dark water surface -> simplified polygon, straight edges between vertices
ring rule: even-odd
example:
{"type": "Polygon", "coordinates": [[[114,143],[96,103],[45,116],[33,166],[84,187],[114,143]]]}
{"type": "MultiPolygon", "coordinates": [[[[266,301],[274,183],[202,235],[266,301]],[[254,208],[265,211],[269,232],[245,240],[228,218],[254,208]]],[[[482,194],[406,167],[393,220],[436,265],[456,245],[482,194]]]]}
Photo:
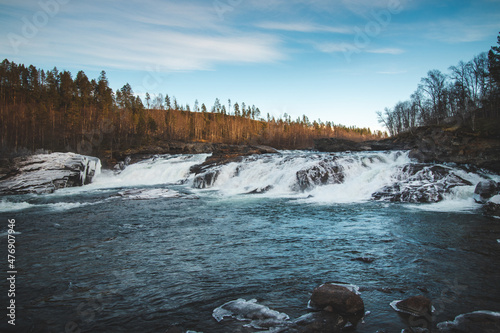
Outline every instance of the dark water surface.
{"type": "MultiPolygon", "coordinates": [[[[234,299],[257,299],[258,303],[287,314],[294,319],[308,312],[307,303],[313,289],[324,282],[341,282],[358,285],[368,314],[355,332],[400,332],[406,325],[388,304],[392,301],[422,294],[432,299],[436,310],[433,323],[452,319],[458,314],[479,310],[500,311],[500,220],[483,216],[479,210],[463,212],[438,212],[419,209],[413,205],[379,202],[317,204],[294,198],[276,198],[253,195],[223,196],[214,191],[195,191],[184,185],[155,186],[142,189],[179,191],[179,196],[134,200],[116,194],[124,189],[97,189],[80,192],[62,191],[53,195],[12,197],[2,199],[32,205],[2,212],[2,233],[6,231],[7,219],[16,218],[16,263],[18,272],[16,283],[16,330],[6,324],[5,314],[0,324],[1,332],[108,332],[166,332],[172,325],[196,332],[255,332],[237,320],[227,319],[219,323],[212,316],[212,310],[234,299]]],[[[1,279],[2,309],[7,306],[7,281],[1,279]]],[[[2,234],[0,248],[6,254],[7,238],[2,234]]]]}

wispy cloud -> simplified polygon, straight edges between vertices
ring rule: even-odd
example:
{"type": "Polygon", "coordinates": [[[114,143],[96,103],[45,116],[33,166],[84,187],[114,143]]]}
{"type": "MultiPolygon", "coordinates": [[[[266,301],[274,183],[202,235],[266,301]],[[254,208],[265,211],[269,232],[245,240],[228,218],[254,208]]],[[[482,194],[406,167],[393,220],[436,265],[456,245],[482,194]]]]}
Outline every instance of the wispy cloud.
{"type": "Polygon", "coordinates": [[[255,25],[258,26],[257,27],[270,30],[278,30],[294,32],[314,33],[321,32],[331,33],[346,34],[352,34],[353,30],[352,28],[337,26],[327,26],[318,24],[310,23],[305,23],[295,22],[291,23],[269,22],[262,22],[255,25]]]}
{"type": "MultiPolygon", "coordinates": [[[[125,69],[142,69],[147,66],[156,66],[168,71],[203,70],[211,69],[219,63],[266,63],[283,59],[284,55],[280,49],[280,41],[278,37],[260,32],[246,32],[221,23],[211,5],[191,3],[161,3],[152,0],[140,1],[135,0],[127,3],[88,1],[84,3],[71,2],[66,5],[65,10],[54,16],[46,26],[42,27],[34,38],[25,39],[25,43],[19,47],[24,56],[33,57],[45,57],[54,61],[71,59],[75,63],[81,62],[91,66],[120,68],[125,69]]],[[[8,43],[1,43],[0,52],[8,55],[14,52],[8,43]]],[[[13,26],[12,31],[22,36],[20,19],[19,26],[13,26]]],[[[37,10],[36,6],[30,11],[37,10]]]]}
{"type": "Polygon", "coordinates": [[[369,53],[380,54],[389,54],[396,55],[401,54],[405,52],[404,50],[397,48],[379,48],[377,49],[368,49],[365,51],[369,53]]]}
{"type": "Polygon", "coordinates": [[[397,55],[405,52],[404,50],[397,48],[363,48],[358,46],[353,43],[339,42],[341,43],[335,43],[316,43],[315,45],[316,49],[322,52],[327,53],[349,52],[362,53],[385,54],[397,55]]]}

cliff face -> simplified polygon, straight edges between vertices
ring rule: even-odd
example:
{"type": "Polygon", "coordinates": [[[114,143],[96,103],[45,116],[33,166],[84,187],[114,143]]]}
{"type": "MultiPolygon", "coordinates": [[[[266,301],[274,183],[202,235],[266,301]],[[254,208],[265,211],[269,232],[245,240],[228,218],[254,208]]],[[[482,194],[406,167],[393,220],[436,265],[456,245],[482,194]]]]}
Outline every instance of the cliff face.
{"type": "Polygon", "coordinates": [[[325,152],[356,151],[385,150],[410,150],[410,157],[422,162],[435,162],[439,163],[448,162],[460,164],[470,164],[482,168],[488,169],[496,173],[500,173],[500,138],[496,137],[483,137],[460,130],[451,130],[440,127],[423,127],[415,130],[411,133],[405,133],[392,138],[378,141],[374,141],[356,142],[340,139],[331,138],[327,139],[320,139],[315,141],[315,149],[325,152]]]}

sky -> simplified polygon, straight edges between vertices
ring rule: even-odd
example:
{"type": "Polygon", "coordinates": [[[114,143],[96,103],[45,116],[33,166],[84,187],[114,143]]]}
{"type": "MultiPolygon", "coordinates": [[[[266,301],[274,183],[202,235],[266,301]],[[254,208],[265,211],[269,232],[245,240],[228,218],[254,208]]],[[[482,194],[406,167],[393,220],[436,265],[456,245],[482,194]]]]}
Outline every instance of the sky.
{"type": "Polygon", "coordinates": [[[295,119],[305,114],[312,120],[330,121],[342,125],[382,129],[375,113],[409,98],[428,71],[434,68],[448,74],[448,68],[462,60],[467,61],[495,45],[500,29],[500,0],[418,0],[187,0],[183,1],[159,0],[85,0],[0,0],[0,58],[48,70],[54,67],[72,72],[73,78],[80,69],[90,78],[97,78],[102,70],[106,71],[110,86],[116,91],[128,82],[142,99],[147,91],[153,97],[160,93],[175,97],[180,104],[193,106],[196,99],[210,108],[218,97],[223,104],[241,102],[259,107],[263,115],[280,117],[286,114],[295,119]]]}

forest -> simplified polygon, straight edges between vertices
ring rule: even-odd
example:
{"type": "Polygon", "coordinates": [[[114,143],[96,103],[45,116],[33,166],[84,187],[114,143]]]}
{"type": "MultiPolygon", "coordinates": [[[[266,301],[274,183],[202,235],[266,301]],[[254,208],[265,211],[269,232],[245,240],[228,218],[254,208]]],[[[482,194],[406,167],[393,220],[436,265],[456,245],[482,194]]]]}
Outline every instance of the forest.
{"type": "Polygon", "coordinates": [[[438,70],[432,70],[428,72],[426,77],[422,78],[415,92],[411,95],[409,100],[399,102],[392,108],[386,108],[383,112],[377,111],[379,122],[384,125],[392,136],[405,132],[410,132],[417,127],[450,124],[479,134],[498,135],[498,128],[500,121],[500,33],[497,38],[499,46],[494,46],[487,52],[482,53],[467,62],[460,61],[457,65],[449,67],[449,73],[443,73],[438,70]]]}
{"type": "Polygon", "coordinates": [[[110,87],[104,70],[97,79],[90,79],[80,70],[74,78],[69,71],[60,71],[56,68],[48,71],[41,70],[32,65],[17,64],[6,59],[0,65],[0,144],[3,153],[15,152],[23,149],[31,151],[42,149],[57,151],[71,151],[86,154],[132,148],[161,141],[202,142],[237,144],[262,144],[284,149],[300,149],[312,147],[314,138],[338,137],[356,140],[378,139],[387,134],[365,128],[347,127],[330,122],[310,121],[306,115],[294,120],[286,114],[277,119],[269,115],[264,119],[259,108],[242,103],[232,103],[229,99],[226,104],[217,99],[210,108],[196,100],[192,108],[188,104],[182,105],[172,96],[160,94],[152,97],[147,92],[143,101],[128,83],[115,92],[110,87]]]}

